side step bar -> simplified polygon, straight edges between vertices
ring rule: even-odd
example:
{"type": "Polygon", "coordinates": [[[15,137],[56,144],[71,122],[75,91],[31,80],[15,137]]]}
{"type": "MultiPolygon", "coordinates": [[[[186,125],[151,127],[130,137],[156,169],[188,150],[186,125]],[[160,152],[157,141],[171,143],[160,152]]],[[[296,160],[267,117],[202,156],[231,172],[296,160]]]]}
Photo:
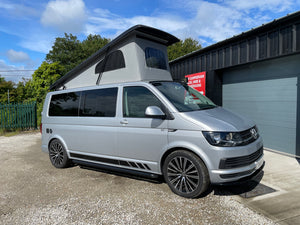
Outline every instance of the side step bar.
{"type": "Polygon", "coordinates": [[[120,173],[125,174],[129,174],[134,176],[143,177],[150,179],[158,179],[160,175],[156,174],[143,172],[129,169],[116,167],[107,165],[100,164],[89,162],[78,160],[73,160],[72,159],[73,163],[77,164],[81,167],[87,169],[96,170],[106,170],[120,173]]]}

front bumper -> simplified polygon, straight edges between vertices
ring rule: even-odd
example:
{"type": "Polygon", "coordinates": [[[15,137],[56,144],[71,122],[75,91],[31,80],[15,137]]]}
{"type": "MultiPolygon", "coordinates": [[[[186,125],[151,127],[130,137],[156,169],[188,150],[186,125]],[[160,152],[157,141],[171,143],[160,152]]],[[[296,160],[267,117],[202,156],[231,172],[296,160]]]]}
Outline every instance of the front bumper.
{"type": "Polygon", "coordinates": [[[261,157],[254,162],[249,165],[242,167],[230,169],[224,169],[212,170],[210,175],[211,177],[211,183],[216,184],[231,182],[234,182],[250,176],[255,173],[257,172],[255,171],[261,170],[265,163],[262,155],[261,157]]]}

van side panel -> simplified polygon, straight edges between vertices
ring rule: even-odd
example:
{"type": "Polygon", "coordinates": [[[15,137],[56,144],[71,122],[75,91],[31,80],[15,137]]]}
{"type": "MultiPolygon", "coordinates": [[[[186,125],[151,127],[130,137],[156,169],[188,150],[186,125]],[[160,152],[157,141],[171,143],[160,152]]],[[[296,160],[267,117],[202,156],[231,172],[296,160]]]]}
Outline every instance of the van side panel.
{"type": "MultiPolygon", "coordinates": [[[[74,151],[84,153],[92,153],[106,155],[111,156],[115,155],[116,128],[114,125],[116,122],[116,118],[89,118],[85,117],[75,118],[61,117],[63,118],[49,118],[49,123],[42,125],[47,129],[52,130],[53,134],[59,135],[63,139],[66,144],[67,151],[74,151]]],[[[51,135],[48,137],[51,138],[51,135]]]]}

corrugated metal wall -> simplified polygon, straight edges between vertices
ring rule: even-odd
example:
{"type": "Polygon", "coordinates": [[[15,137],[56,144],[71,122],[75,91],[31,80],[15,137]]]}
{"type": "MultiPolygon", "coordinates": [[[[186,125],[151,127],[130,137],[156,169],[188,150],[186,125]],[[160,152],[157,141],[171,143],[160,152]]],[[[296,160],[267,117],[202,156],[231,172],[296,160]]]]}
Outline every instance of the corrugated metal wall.
{"type": "Polygon", "coordinates": [[[185,75],[198,72],[205,71],[217,70],[252,62],[253,62],[300,52],[300,13],[299,18],[288,25],[284,25],[280,24],[275,28],[265,31],[261,26],[261,32],[257,31],[257,33],[249,36],[243,35],[239,38],[233,38],[226,41],[227,43],[223,45],[216,44],[215,49],[214,47],[210,47],[202,49],[197,52],[178,60],[176,60],[170,63],[170,67],[174,80],[181,81],[185,75]]]}

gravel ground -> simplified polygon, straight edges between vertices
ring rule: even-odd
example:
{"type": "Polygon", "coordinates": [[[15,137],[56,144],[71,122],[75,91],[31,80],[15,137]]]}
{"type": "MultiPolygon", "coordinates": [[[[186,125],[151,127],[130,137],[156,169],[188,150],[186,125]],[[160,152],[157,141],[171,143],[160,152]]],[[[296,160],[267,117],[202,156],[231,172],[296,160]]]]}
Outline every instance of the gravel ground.
{"type": "Polygon", "coordinates": [[[99,172],[74,167],[66,169],[57,169],[52,166],[47,155],[41,151],[41,137],[39,133],[30,133],[9,137],[0,137],[0,224],[123,224],[244,224],[275,224],[275,223],[238,202],[234,196],[224,192],[219,188],[213,188],[207,196],[197,199],[186,199],[173,194],[165,183],[157,183],[99,172]]]}

